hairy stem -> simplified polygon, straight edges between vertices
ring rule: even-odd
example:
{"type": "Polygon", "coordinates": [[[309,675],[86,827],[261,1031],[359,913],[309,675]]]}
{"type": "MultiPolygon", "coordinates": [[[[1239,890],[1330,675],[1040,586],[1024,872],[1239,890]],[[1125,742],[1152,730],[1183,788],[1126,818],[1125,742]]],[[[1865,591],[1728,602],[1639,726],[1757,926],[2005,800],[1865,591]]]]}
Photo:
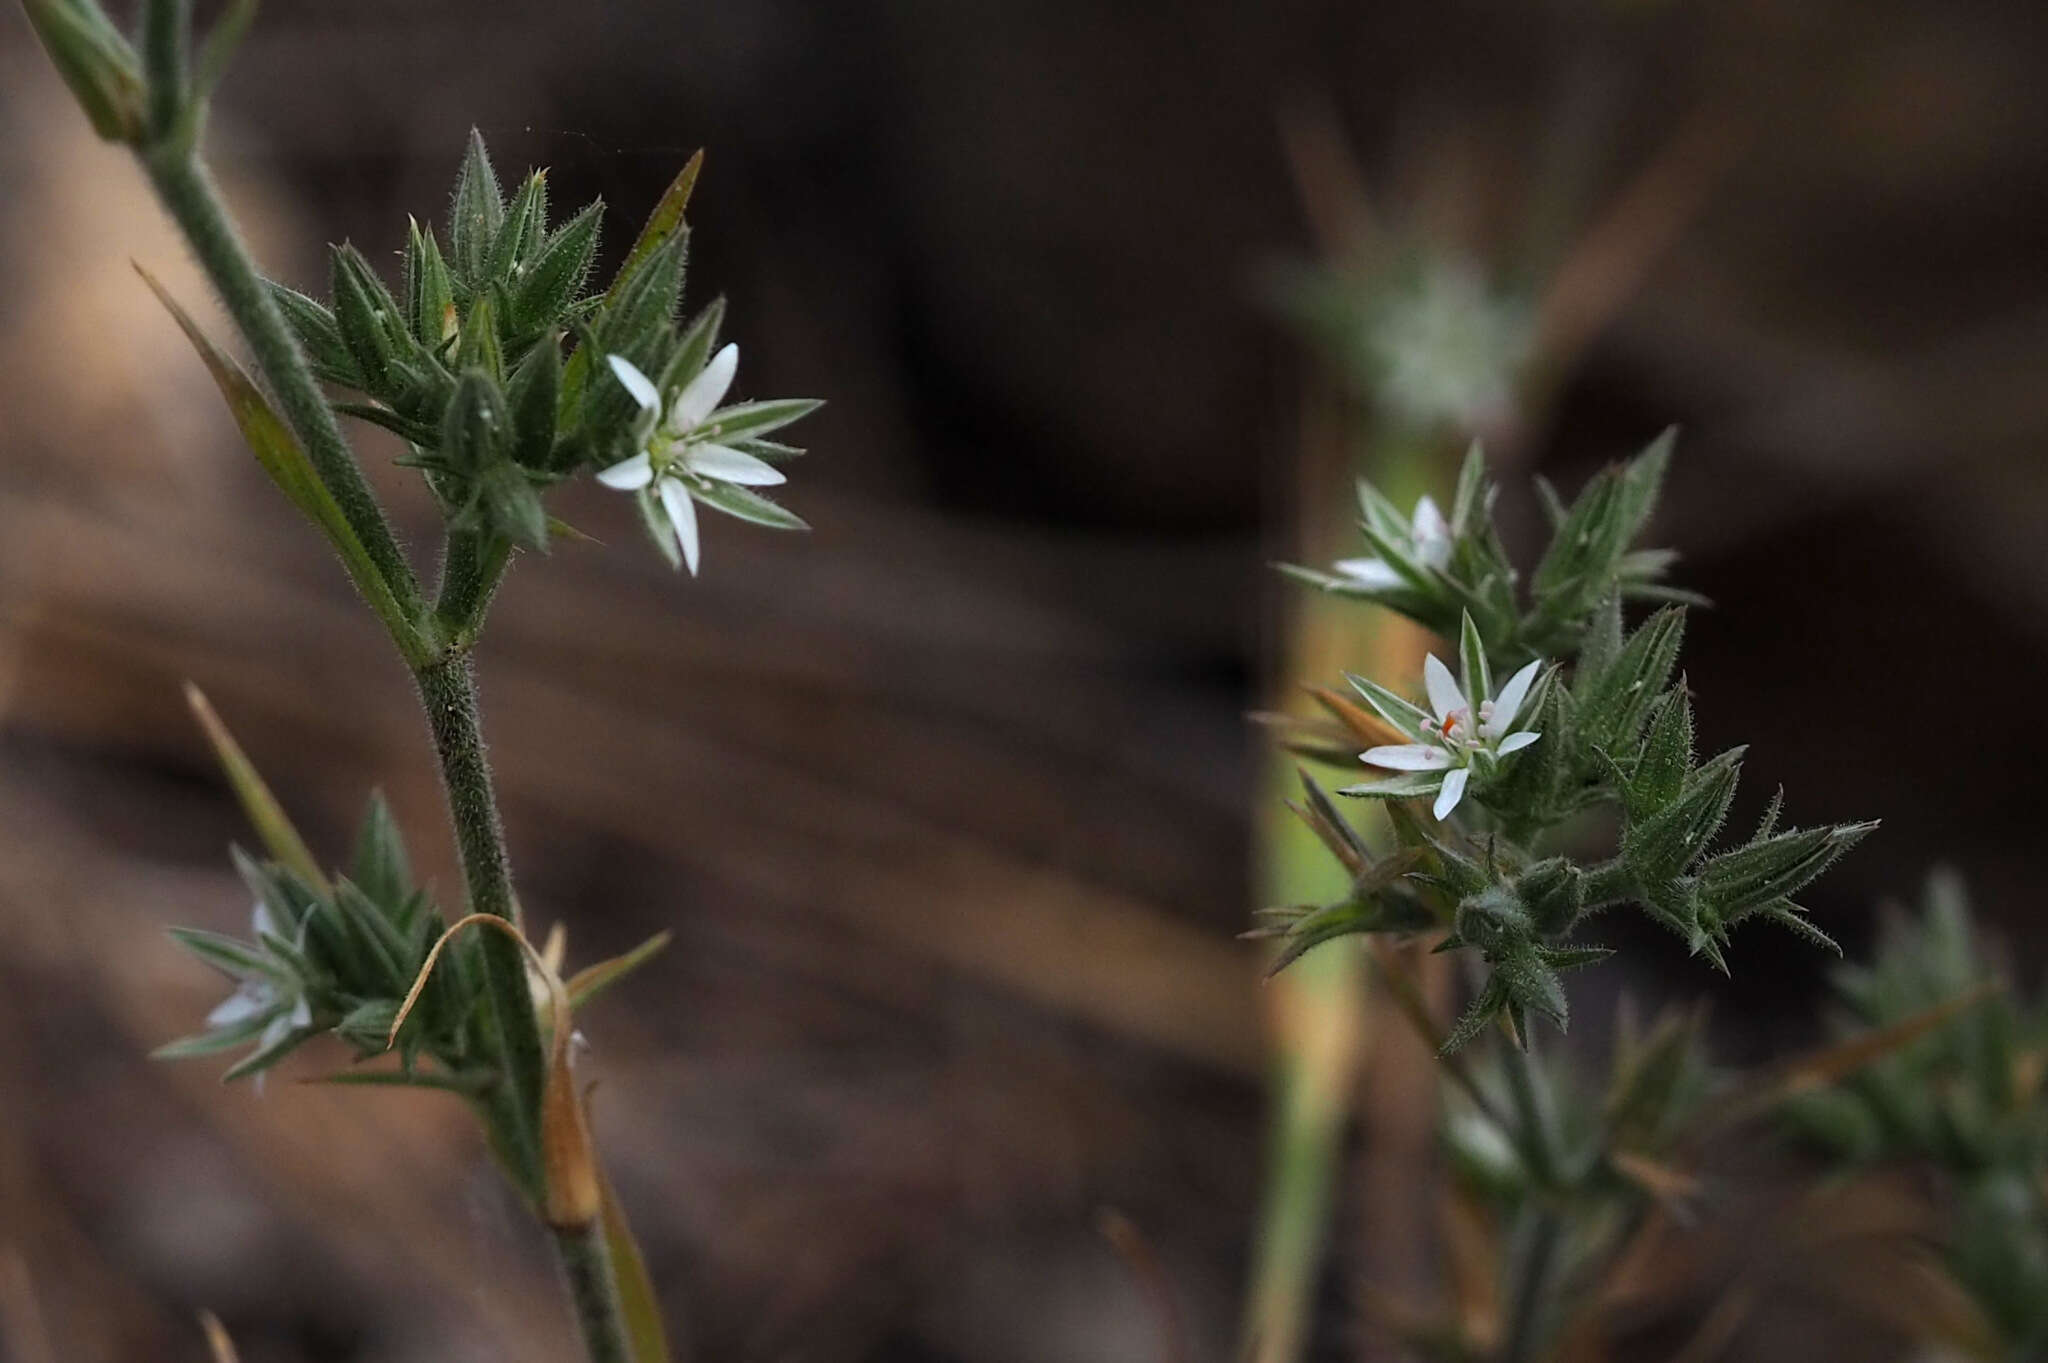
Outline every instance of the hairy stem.
{"type": "Polygon", "coordinates": [[[508,565],[512,546],[503,536],[489,536],[473,531],[451,531],[448,537],[435,613],[444,637],[452,648],[467,647],[480,632],[483,618],[508,565]]]}
{"type": "MultiPolygon", "coordinates": [[[[439,762],[471,911],[517,921],[508,855],[481,733],[481,718],[469,648],[508,560],[509,548],[458,535],[450,542],[435,631],[428,620],[419,584],[296,341],[271,297],[193,144],[198,112],[188,92],[190,0],[152,0],[145,13],[145,61],[149,75],[148,130],[136,149],[149,178],[224,303],[315,469],[405,617],[387,621],[395,643],[414,672],[439,762]]],[[[545,1072],[539,1025],[521,947],[508,936],[493,933],[480,943],[500,1078],[477,1102],[506,1170],[537,1210],[545,1203],[546,1179],[540,1126],[545,1072]]],[[[631,1354],[601,1225],[552,1231],[591,1363],[629,1363],[631,1354]]]]}
{"type": "Polygon", "coordinates": [[[551,1233],[590,1363],[632,1363],[632,1354],[616,1285],[616,1278],[601,1222],[578,1228],[557,1228],[551,1233]]]}
{"type": "Polygon", "coordinates": [[[140,159],[166,209],[171,214],[248,345],[322,483],[332,495],[371,560],[409,616],[417,618],[421,610],[418,582],[337,424],[333,410],[317,384],[295,339],[257,272],[208,172],[183,138],[173,137],[141,148],[140,159]]]}
{"type": "MultiPolygon", "coordinates": [[[[440,765],[446,798],[463,871],[469,910],[517,922],[508,855],[483,743],[474,674],[467,652],[451,652],[415,672],[440,765]]],[[[481,940],[487,992],[500,1044],[504,1078],[501,1101],[493,1106],[495,1134],[528,1196],[539,1194],[542,1181],[538,1118],[544,1069],[539,1030],[520,945],[500,933],[490,933],[481,940]]]]}
{"type": "Polygon", "coordinates": [[[1584,912],[1593,913],[1634,899],[1637,892],[1635,877],[1617,857],[1587,870],[1584,881],[1584,912]]]}

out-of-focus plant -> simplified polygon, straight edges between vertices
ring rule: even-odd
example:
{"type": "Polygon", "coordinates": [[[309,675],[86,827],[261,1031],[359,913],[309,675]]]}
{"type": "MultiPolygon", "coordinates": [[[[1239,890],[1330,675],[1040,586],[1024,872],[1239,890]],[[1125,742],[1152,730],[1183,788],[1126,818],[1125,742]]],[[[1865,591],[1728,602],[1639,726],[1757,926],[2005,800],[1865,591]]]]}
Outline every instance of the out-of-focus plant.
{"type": "Polygon", "coordinates": [[[800,400],[727,403],[739,355],[719,340],[723,303],[678,320],[688,234],[682,218],[701,163],[693,158],[667,190],[608,286],[590,287],[603,211],[599,203],[553,223],[544,171],[503,190],[481,139],[472,133],[442,229],[411,223],[395,288],[351,245],[333,248],[326,303],[261,277],[220,199],[199,151],[208,106],[255,5],[234,0],[195,45],[189,0],[147,0],[132,41],[92,0],[22,0],[30,22],[98,133],[131,148],[257,362],[252,378],[150,280],[201,355],[260,465],[328,541],[417,679],[462,864],[465,896],[452,924],[411,880],[405,848],[383,802],[373,799],[353,856],[342,873],[325,873],[201,697],[194,701],[268,856],[235,855],[255,906],[248,939],[180,929],[176,940],[234,984],[201,1033],[163,1049],[174,1057],[245,1049],[227,1077],[259,1076],[305,1042],[332,1033],[364,1060],[396,1048],[397,1065],[348,1068],[336,1081],[448,1089],[471,1103],[508,1178],[548,1229],[569,1286],[588,1355],[599,1363],[652,1363],[668,1351],[640,1257],[594,1153],[570,1044],[575,1009],[657,949],[662,939],[563,980],[559,945],[539,951],[524,933],[484,744],[471,654],[511,560],[570,532],[545,509],[548,490],[584,473],[635,496],[650,536],[674,564],[700,567],[699,504],[766,527],[802,528],[800,519],[760,493],[801,450],[770,437],[817,405],[800,400]],[[439,583],[423,587],[340,428],[344,415],[395,431],[444,516],[439,583]],[[334,402],[321,381],[352,395],[334,402]]]}
{"type": "Polygon", "coordinates": [[[1971,1353],[2011,1361],[2040,1358],[2048,1347],[2048,1103],[2043,1092],[2044,1060],[2048,1060],[2048,1002],[2027,1000],[2013,988],[1980,939],[1959,877],[1943,871],[1930,879],[1920,916],[1893,915],[1887,922],[1877,954],[1869,965],[1840,967],[1833,980],[1840,1007],[1835,1028],[1844,1039],[1863,1037],[1938,1005],[1964,1005],[1953,1023],[1877,1060],[1833,1088],[1801,1096],[1783,1109],[1791,1129],[1844,1175],[1905,1163],[1930,1171],[1946,1222],[1941,1248],[1946,1269],[1991,1327],[1991,1336],[1971,1353]]]}
{"type": "MultiPolygon", "coordinates": [[[[1587,1227],[1609,1221],[1604,1204],[1641,1204],[1662,1152],[1704,1090],[1697,1024],[1671,1021],[1624,1045],[1606,1095],[1575,1094],[1563,1076],[1529,1052],[1531,1012],[1564,1029],[1571,1013],[1563,974],[1609,954],[1582,935],[1597,916],[1630,906],[1679,936],[1692,952],[1726,971],[1733,930],[1747,921],[1770,922],[1832,949],[1794,898],[1876,826],[1853,822],[1780,830],[1778,797],[1750,836],[1720,841],[1741,770],[1742,748],[1702,758],[1694,749],[1691,694],[1677,667],[1688,595],[1664,582],[1674,555],[1637,546],[1654,509],[1673,442],[1668,432],[1633,459],[1600,472],[1570,502],[1540,483],[1551,541],[1525,578],[1494,531],[1495,489],[1476,446],[1467,458],[1448,512],[1424,502],[1405,512],[1362,483],[1360,525],[1370,556],[1288,573],[1319,590],[1387,606],[1451,641],[1456,666],[1429,655],[1418,691],[1360,675],[1316,692],[1328,721],[1283,724],[1283,736],[1300,755],[1374,773],[1336,793],[1381,803],[1390,818],[1393,846],[1374,848],[1306,771],[1298,812],[1347,872],[1351,888],[1336,901],[1268,908],[1253,935],[1277,940],[1276,972],[1317,946],[1349,936],[1373,939],[1386,984],[1435,1046],[1459,1094],[1446,1131],[1455,1162],[1473,1176],[1514,1174],[1502,1303],[1480,1355],[1518,1361],[1546,1356],[1571,1309],[1565,1283],[1584,1276],[1587,1227]],[[1424,939],[1467,965],[1472,996],[1456,1023],[1441,1035],[1393,943],[1424,939]],[[1619,828],[1610,856],[1590,860],[1574,855],[1564,833],[1590,811],[1606,810],[1619,828]],[[1632,625],[1625,612],[1638,601],[1656,608],[1632,625]]],[[[1446,1356],[1475,1357],[1468,1337],[1446,1356]]]]}

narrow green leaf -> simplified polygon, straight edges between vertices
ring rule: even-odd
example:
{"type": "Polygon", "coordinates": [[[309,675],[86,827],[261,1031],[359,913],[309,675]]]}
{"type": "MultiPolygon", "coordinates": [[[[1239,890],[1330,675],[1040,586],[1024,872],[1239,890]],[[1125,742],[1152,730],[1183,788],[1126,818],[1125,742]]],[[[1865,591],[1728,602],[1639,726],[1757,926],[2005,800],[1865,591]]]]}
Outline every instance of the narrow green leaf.
{"type": "Polygon", "coordinates": [[[426,662],[429,651],[412,621],[288,427],[242,369],[215,346],[153,276],[137,264],[138,272],[178,323],[213,376],[237,424],[259,463],[287,496],[328,538],[356,585],[412,664],[426,662]]]}
{"type": "Polygon", "coordinates": [[[327,882],[310,850],[250,760],[196,684],[185,683],[185,698],[212,748],[247,819],[272,857],[324,893],[327,882]]]}
{"type": "MultiPolygon", "coordinates": [[[[704,153],[701,149],[692,155],[655,205],[621,267],[615,280],[624,281],[649,256],[664,245],[682,228],[685,212],[703,163],[704,153]]],[[[608,304],[614,300],[619,285],[616,281],[606,298],[608,304]]]]}
{"type": "Polygon", "coordinates": [[[611,1263],[630,1352],[630,1363],[671,1363],[670,1348],[657,1297],[643,1255],[607,1173],[601,1166],[598,1172],[601,1197],[602,1230],[611,1263]]]}
{"type": "Polygon", "coordinates": [[[572,1008],[579,1009],[645,963],[665,948],[671,940],[671,933],[664,929],[626,953],[592,965],[578,972],[567,981],[566,986],[572,1008]]]}

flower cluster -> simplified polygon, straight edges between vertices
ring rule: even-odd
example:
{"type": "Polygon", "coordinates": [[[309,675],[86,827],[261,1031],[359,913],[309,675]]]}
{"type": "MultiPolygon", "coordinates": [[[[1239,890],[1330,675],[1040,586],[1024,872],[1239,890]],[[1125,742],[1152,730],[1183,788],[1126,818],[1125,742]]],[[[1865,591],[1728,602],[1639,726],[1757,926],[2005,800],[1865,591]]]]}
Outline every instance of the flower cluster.
{"type": "Polygon", "coordinates": [[[1777,800],[1750,838],[1716,849],[1741,774],[1741,748],[1700,759],[1694,752],[1691,696],[1676,670],[1685,609],[1666,604],[1632,632],[1624,627],[1625,602],[1684,595],[1654,582],[1672,556],[1630,547],[1652,509],[1671,446],[1667,435],[1634,460],[1596,476],[1570,507],[1552,497],[1553,539],[1523,591],[1490,521],[1496,495],[1476,452],[1465,463],[1449,518],[1426,498],[1404,517],[1369,486],[1361,490],[1365,532],[1378,557],[1339,565],[1338,577],[1296,569],[1294,576],[1390,606],[1458,641],[1459,674],[1433,653],[1424,660],[1420,702],[1370,677],[1349,677],[1369,711],[1330,692],[1319,693],[1348,749],[1321,732],[1296,749],[1321,761],[1340,754],[1385,773],[1338,793],[1386,802],[1402,847],[1380,859],[1318,791],[1301,812],[1352,873],[1352,891],[1336,904],[1288,906],[1271,912],[1259,934],[1283,937],[1282,964],[1335,935],[1437,930],[1449,948],[1471,950],[1489,971],[1449,1045],[1466,1043],[1497,1015],[1521,1034],[1531,1009],[1563,1025],[1569,1012],[1557,972],[1604,955],[1574,936],[1588,913],[1630,903],[1722,970],[1732,929],[1751,919],[1769,920],[1832,949],[1793,897],[1874,828],[1866,822],[1779,831],[1777,800]],[[1619,811],[1622,835],[1612,858],[1584,866],[1548,848],[1557,830],[1581,811],[1603,804],[1619,811]],[[1428,799],[1436,827],[1405,813],[1405,802],[1428,799]],[[1496,690],[1496,668],[1513,672],[1496,690]]]}
{"type": "Polygon", "coordinates": [[[582,469],[596,469],[605,484],[640,492],[649,533],[670,560],[696,571],[700,555],[693,501],[768,528],[802,529],[802,520],[752,489],[786,481],[778,467],[803,451],[766,438],[819,406],[811,400],[752,401],[720,408],[735,378],[737,348],[717,345],[724,307],[716,302],[677,328],[687,231],[680,224],[697,163],[686,169],[608,289],[593,295],[585,287],[598,246],[603,204],[596,201],[551,230],[545,172],[533,171],[507,199],[480,136],[473,133],[453,191],[446,253],[432,226],[410,225],[400,294],[394,296],[360,252],[345,243],[331,252],[331,306],[278,284],[271,291],[321,379],[363,395],[337,410],[390,429],[408,443],[402,462],[420,469],[455,530],[541,550],[561,528],[544,510],[542,493],[582,469]]]}

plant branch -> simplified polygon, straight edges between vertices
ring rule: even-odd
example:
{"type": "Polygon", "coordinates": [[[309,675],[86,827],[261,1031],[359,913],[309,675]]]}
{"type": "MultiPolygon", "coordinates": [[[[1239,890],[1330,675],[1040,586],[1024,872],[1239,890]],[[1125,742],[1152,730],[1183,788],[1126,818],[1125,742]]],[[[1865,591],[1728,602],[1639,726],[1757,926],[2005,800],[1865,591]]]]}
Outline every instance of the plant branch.
{"type": "MultiPolygon", "coordinates": [[[[203,163],[183,138],[174,136],[139,147],[139,157],[163,204],[180,229],[246,342],[322,483],[327,487],[380,575],[409,615],[418,618],[422,603],[417,580],[337,424],[333,410],[317,384],[298,345],[263,282],[203,163]]],[[[416,650],[416,641],[398,641],[409,653],[416,650]]]]}
{"type": "MultiPolygon", "coordinates": [[[[518,922],[508,859],[493,783],[485,756],[473,669],[466,651],[454,651],[418,669],[415,674],[439,761],[447,803],[463,871],[469,910],[518,922]]],[[[543,1183],[538,1121],[545,1072],[540,1036],[523,956],[516,940],[493,933],[481,942],[487,989],[500,1048],[505,1083],[490,1111],[497,1139],[525,1193],[537,1199],[543,1183]]]]}

